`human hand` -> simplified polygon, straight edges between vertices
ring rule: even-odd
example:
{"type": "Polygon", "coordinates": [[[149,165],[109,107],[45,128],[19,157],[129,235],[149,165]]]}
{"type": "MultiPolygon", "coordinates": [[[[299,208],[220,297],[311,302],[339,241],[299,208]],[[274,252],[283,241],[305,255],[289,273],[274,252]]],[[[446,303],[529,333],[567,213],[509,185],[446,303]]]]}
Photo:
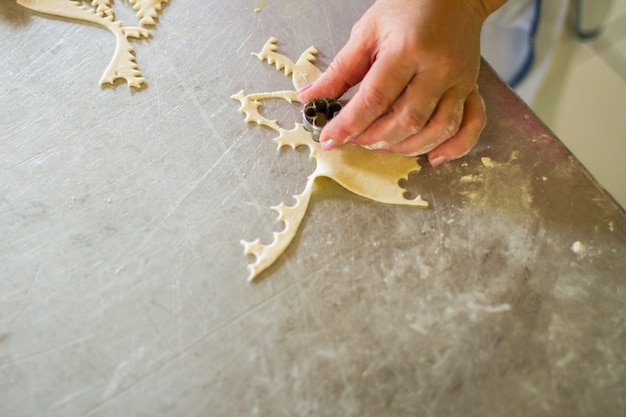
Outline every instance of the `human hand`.
{"type": "Polygon", "coordinates": [[[324,74],[314,83],[297,91],[299,100],[305,103],[317,97],[340,97],[351,87],[360,82],[359,90],[338,115],[331,120],[321,132],[320,141],[325,151],[346,143],[409,155],[429,154],[430,162],[434,167],[464,155],[473,147],[486,123],[485,109],[476,84],[480,63],[480,33],[482,25],[490,10],[479,0],[378,0],[354,26],[349,41],[338,54],[324,74]]]}

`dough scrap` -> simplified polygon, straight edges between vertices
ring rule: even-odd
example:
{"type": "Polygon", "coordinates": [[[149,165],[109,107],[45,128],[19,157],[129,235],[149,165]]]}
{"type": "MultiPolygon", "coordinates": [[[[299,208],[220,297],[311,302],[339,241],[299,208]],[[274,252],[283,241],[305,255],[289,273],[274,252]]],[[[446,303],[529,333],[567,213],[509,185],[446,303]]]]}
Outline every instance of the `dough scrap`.
{"type": "MultiPolygon", "coordinates": [[[[17,3],[29,9],[45,14],[62,17],[98,25],[107,29],[116,37],[116,46],[114,55],[100,80],[101,85],[109,84],[113,85],[117,79],[124,79],[131,87],[140,88],[145,81],[140,72],[137,65],[134,50],[129,41],[130,38],[147,38],[151,35],[147,29],[140,27],[123,26],[122,21],[116,21],[110,0],[94,0],[81,2],[76,0],[17,0],[17,3]],[[88,3],[92,7],[87,7],[82,3],[88,3]]],[[[170,0],[128,0],[136,12],[139,22],[143,26],[151,26],[156,24],[155,20],[164,3],[170,0]]]]}
{"type": "Polygon", "coordinates": [[[258,0],[256,1],[257,5],[256,8],[254,10],[255,13],[259,13],[266,5],[266,1],[264,0],[258,0]]]}
{"type": "MultiPolygon", "coordinates": [[[[353,193],[381,203],[422,207],[428,207],[428,203],[419,196],[412,200],[404,198],[406,190],[399,186],[399,181],[408,178],[409,174],[421,169],[416,157],[408,157],[395,154],[375,151],[352,145],[345,145],[328,152],[322,151],[320,144],[314,141],[310,133],[298,122],[291,131],[280,127],[276,120],[270,120],[261,115],[259,111],[264,99],[281,99],[291,103],[298,101],[295,91],[280,91],[245,95],[243,90],[231,97],[241,103],[240,111],[245,114],[245,121],[268,127],[279,132],[275,140],[280,148],[287,145],[294,149],[299,146],[307,146],[310,152],[309,157],[315,159],[317,163],[315,170],[308,178],[305,188],[302,193],[294,196],[296,202],[294,206],[288,206],[283,203],[271,208],[278,213],[278,219],[284,223],[284,229],[279,232],[274,232],[273,241],[267,245],[262,244],[258,239],[254,241],[241,241],[246,254],[255,255],[256,261],[248,265],[249,273],[248,281],[252,281],[279,258],[294,238],[306,212],[312,194],[314,181],[319,177],[326,177],[332,179],[353,193]]],[[[312,47],[308,48],[295,63],[288,58],[276,52],[276,39],[270,37],[260,53],[252,54],[261,60],[275,65],[278,70],[284,69],[285,75],[292,75],[292,82],[295,88],[313,82],[322,72],[313,63],[317,50],[312,47]]]]}
{"type": "Polygon", "coordinates": [[[481,157],[481,161],[484,166],[488,168],[493,168],[498,166],[498,164],[488,157],[481,157]]]}

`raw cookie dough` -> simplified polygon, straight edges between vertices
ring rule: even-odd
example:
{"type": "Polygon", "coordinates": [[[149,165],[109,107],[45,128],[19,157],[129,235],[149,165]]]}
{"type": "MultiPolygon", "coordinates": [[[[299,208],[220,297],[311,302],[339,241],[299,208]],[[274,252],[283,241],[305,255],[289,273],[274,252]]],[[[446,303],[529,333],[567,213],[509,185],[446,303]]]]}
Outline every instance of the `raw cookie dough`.
{"type": "MultiPolygon", "coordinates": [[[[319,177],[327,177],[334,180],[345,188],[361,196],[383,203],[427,207],[428,203],[419,196],[412,200],[404,198],[406,191],[397,182],[408,177],[410,173],[421,169],[416,158],[368,150],[357,146],[345,145],[329,152],[322,151],[320,144],[314,141],[310,133],[298,122],[293,130],[286,130],[279,126],[276,120],[270,120],[260,115],[261,100],[270,99],[283,99],[290,103],[298,101],[295,91],[283,91],[245,95],[243,90],[231,97],[241,102],[240,111],[244,112],[246,121],[269,127],[280,133],[274,140],[278,143],[278,147],[289,146],[293,148],[304,145],[310,148],[310,157],[317,160],[316,170],[309,176],[303,193],[295,196],[296,204],[290,207],[283,203],[271,208],[278,213],[278,219],[284,223],[284,230],[275,232],[273,242],[268,245],[262,244],[258,239],[252,242],[242,241],[246,253],[256,256],[256,261],[248,265],[250,281],[254,280],[261,272],[273,264],[286,249],[295,236],[307,209],[311,196],[315,179],[319,177]]],[[[270,38],[260,53],[253,55],[272,64],[279,70],[284,69],[285,75],[291,75],[293,84],[297,88],[313,81],[322,73],[313,63],[317,50],[312,47],[306,50],[295,63],[288,58],[276,52],[276,39],[270,38]]]]}
{"type": "MultiPolygon", "coordinates": [[[[100,80],[101,85],[112,84],[118,79],[124,79],[131,87],[140,88],[145,80],[138,69],[133,49],[129,42],[129,38],[146,38],[150,36],[149,30],[138,27],[124,27],[121,21],[115,21],[114,13],[111,4],[111,0],[94,0],[90,2],[91,8],[84,6],[81,2],[70,0],[17,0],[18,4],[35,11],[47,14],[99,25],[111,31],[116,38],[116,49],[112,59],[100,80]]],[[[146,26],[156,25],[155,20],[164,3],[170,0],[128,0],[135,10],[141,25],[146,26]]]]}

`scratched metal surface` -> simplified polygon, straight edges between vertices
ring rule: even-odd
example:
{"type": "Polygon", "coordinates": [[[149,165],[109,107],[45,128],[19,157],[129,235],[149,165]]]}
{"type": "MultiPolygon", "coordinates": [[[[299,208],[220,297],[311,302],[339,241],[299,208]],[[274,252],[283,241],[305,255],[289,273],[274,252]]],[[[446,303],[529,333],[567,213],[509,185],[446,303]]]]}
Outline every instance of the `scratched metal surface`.
{"type": "MultiPolygon", "coordinates": [[[[290,88],[287,78],[250,56],[271,36],[279,38],[281,50],[293,57],[314,43],[321,51],[318,63],[325,68],[368,2],[340,0],[325,2],[273,0],[258,14],[253,1],[172,1],[163,12],[151,40],[133,43],[148,87],[134,92],[125,85],[101,89],[97,82],[113,51],[113,37],[101,28],[35,15],[6,1],[0,7],[0,415],[95,416],[127,415],[422,416],[606,416],[623,415],[626,383],[625,359],[626,216],[561,144],[486,68],[480,81],[491,121],[476,149],[466,159],[411,176],[406,188],[430,201],[430,210],[386,206],[356,197],[330,182],[320,182],[301,232],[283,258],[255,285],[248,284],[240,238],[268,237],[280,227],[269,208],[299,192],[313,166],[302,151],[276,153],[272,132],[246,124],[230,96],[243,88],[250,92],[290,88]]],[[[271,110],[287,123],[298,111],[286,106],[271,110]]],[[[116,1],[118,12],[128,5],[116,1]]]]}

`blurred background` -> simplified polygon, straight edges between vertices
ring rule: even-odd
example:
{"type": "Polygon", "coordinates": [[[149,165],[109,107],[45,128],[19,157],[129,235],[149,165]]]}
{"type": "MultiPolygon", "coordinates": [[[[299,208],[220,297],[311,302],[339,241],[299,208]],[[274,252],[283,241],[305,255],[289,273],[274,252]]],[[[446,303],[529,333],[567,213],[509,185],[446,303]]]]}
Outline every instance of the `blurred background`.
{"type": "Polygon", "coordinates": [[[626,208],[626,0],[582,0],[582,12],[577,25],[573,7],[567,27],[562,36],[549,72],[533,102],[529,103],[532,108],[618,202],[622,207],[626,208]],[[596,36],[578,36],[592,34],[596,29],[600,29],[596,36]]]}

